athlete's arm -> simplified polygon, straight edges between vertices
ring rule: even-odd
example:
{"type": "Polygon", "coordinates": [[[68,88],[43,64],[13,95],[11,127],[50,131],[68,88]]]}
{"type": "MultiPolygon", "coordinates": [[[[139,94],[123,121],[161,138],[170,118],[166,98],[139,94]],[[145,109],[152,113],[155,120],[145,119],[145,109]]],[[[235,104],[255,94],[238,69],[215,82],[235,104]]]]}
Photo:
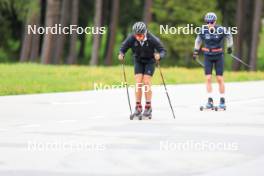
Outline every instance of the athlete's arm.
{"type": "Polygon", "coordinates": [[[133,39],[132,35],[129,35],[122,43],[119,51],[120,51],[121,54],[122,52],[123,56],[127,51],[130,47],[131,48],[133,40],[133,39]]]}
{"type": "Polygon", "coordinates": [[[155,37],[153,38],[155,49],[159,52],[160,58],[164,58],[166,54],[166,50],[161,42],[158,38],[155,37]]]}
{"type": "Polygon", "coordinates": [[[202,44],[202,37],[201,39],[200,35],[197,35],[195,42],[193,54],[193,59],[195,60],[198,55],[199,55],[199,51],[202,44]]]}
{"type": "Polygon", "coordinates": [[[231,33],[230,33],[226,35],[226,39],[227,49],[228,54],[231,54],[232,53],[233,43],[233,38],[231,33]]]}
{"type": "Polygon", "coordinates": [[[197,35],[196,39],[195,40],[194,50],[198,50],[199,51],[202,44],[202,37],[201,39],[200,35],[197,35]]]}
{"type": "Polygon", "coordinates": [[[232,48],[233,46],[233,38],[231,33],[230,33],[226,35],[226,40],[227,46],[228,48],[232,48]]]}

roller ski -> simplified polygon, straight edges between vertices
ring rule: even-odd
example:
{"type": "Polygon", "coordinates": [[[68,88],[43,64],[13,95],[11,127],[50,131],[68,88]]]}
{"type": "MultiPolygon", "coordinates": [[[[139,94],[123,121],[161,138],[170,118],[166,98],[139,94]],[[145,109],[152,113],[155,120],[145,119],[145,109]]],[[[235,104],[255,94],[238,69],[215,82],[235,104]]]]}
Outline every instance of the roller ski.
{"type": "Polygon", "coordinates": [[[212,98],[208,98],[208,101],[206,105],[205,106],[201,106],[200,109],[200,111],[209,110],[215,110],[214,104],[213,103],[213,99],[212,98]]]}
{"type": "Polygon", "coordinates": [[[147,119],[145,120],[149,119],[149,121],[152,117],[152,108],[151,107],[147,107],[147,109],[146,107],[143,113],[143,119],[147,119]]]}
{"type": "Polygon", "coordinates": [[[134,118],[138,118],[138,120],[142,120],[142,108],[138,107],[136,107],[134,113],[130,115],[130,120],[134,120],[134,118]]]}
{"type": "Polygon", "coordinates": [[[215,107],[215,111],[219,111],[220,110],[225,111],[226,110],[225,99],[223,98],[220,99],[220,104],[219,105],[215,107]]]}

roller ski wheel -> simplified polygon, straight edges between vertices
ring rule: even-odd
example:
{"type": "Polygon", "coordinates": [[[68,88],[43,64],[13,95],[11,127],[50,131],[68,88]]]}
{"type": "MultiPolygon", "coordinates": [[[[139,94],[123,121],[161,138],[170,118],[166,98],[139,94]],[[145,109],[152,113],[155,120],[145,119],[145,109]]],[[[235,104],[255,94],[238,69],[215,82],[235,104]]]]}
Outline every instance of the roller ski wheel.
{"type": "Polygon", "coordinates": [[[226,106],[224,105],[220,105],[216,107],[215,106],[215,111],[226,111],[226,106]]]}
{"type": "Polygon", "coordinates": [[[206,105],[204,106],[200,106],[200,111],[211,110],[215,110],[215,106],[213,104],[213,99],[212,98],[208,98],[208,101],[206,105]]]}
{"type": "Polygon", "coordinates": [[[147,119],[151,120],[152,118],[152,109],[150,106],[149,108],[145,108],[143,115],[143,119],[147,119]]]}
{"type": "Polygon", "coordinates": [[[215,107],[215,111],[226,111],[226,107],[222,107],[219,106],[215,107]]]}
{"type": "Polygon", "coordinates": [[[138,108],[135,108],[135,112],[134,113],[130,115],[130,120],[134,120],[134,118],[138,118],[138,120],[142,120],[142,116],[141,112],[142,114],[142,109],[138,108]]]}
{"type": "Polygon", "coordinates": [[[138,120],[142,120],[142,115],[137,115],[134,114],[130,115],[130,120],[135,120],[133,119],[138,118],[138,120]]]}
{"type": "Polygon", "coordinates": [[[200,111],[210,111],[211,109],[211,111],[215,110],[216,107],[212,106],[214,107],[201,106],[200,109],[200,111]]]}
{"type": "Polygon", "coordinates": [[[223,97],[222,99],[221,97],[219,106],[215,108],[215,111],[220,111],[218,110],[226,111],[225,99],[223,97]]]}
{"type": "Polygon", "coordinates": [[[130,115],[130,120],[135,120],[133,119],[138,118],[138,120],[142,120],[142,115],[137,115],[134,114],[130,115]]]}
{"type": "Polygon", "coordinates": [[[151,120],[152,119],[152,115],[148,116],[143,116],[143,119],[146,120],[151,120]]]}
{"type": "Polygon", "coordinates": [[[218,107],[215,107],[215,111],[218,111],[218,107]]]}

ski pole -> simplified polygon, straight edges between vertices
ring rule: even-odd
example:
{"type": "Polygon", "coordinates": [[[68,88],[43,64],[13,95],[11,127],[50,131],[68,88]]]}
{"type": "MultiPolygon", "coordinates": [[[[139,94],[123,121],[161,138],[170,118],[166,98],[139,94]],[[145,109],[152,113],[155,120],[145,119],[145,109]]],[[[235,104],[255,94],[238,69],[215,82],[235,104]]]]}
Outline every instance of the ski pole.
{"type": "Polygon", "coordinates": [[[128,88],[127,80],[126,76],[125,67],[124,60],[122,60],[122,67],[123,73],[125,84],[127,95],[128,102],[130,111],[130,115],[132,115],[132,111],[131,106],[129,93],[128,88]]]}
{"type": "Polygon", "coordinates": [[[198,57],[195,59],[197,63],[201,65],[203,67],[205,67],[203,63],[200,61],[198,57]]]}
{"type": "Polygon", "coordinates": [[[157,64],[160,74],[164,87],[168,100],[172,113],[174,119],[175,119],[175,115],[171,102],[167,89],[164,79],[163,75],[161,70],[159,61],[157,61],[157,64]]]}
{"type": "Polygon", "coordinates": [[[249,68],[251,68],[251,66],[247,64],[243,61],[237,57],[232,54],[230,54],[232,58],[243,64],[245,66],[249,68]]]}

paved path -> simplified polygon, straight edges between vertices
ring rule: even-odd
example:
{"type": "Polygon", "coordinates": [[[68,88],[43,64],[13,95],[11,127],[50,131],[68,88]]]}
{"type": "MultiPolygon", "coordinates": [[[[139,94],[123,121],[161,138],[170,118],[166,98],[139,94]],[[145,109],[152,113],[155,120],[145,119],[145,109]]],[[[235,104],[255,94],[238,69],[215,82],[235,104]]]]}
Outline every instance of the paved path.
{"type": "MultiPolygon", "coordinates": [[[[264,81],[257,82],[233,83],[227,84],[227,112],[199,112],[199,106],[205,103],[204,85],[199,84],[191,85],[167,86],[175,109],[176,119],[172,118],[167,99],[162,87],[155,87],[153,93],[153,120],[137,121],[139,120],[130,121],[125,90],[90,91],[66,93],[13,96],[0,97],[0,175],[7,176],[17,175],[22,176],[56,176],[111,175],[124,176],[128,175],[181,176],[232,176],[236,175],[243,176],[264,176],[264,81]]],[[[134,104],[131,88],[130,93],[134,104]]]]}

